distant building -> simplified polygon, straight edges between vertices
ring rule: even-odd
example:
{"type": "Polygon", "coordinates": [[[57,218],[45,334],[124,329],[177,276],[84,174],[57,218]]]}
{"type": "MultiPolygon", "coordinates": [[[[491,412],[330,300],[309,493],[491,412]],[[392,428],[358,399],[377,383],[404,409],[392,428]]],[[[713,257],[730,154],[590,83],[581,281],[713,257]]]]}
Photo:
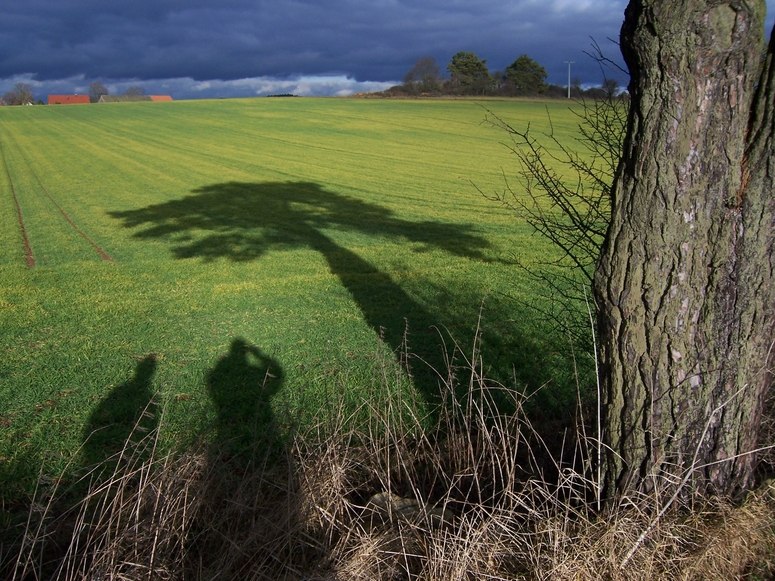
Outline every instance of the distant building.
{"type": "Polygon", "coordinates": [[[172,97],[168,95],[102,95],[99,100],[99,103],[112,103],[135,102],[158,102],[173,101],[172,97]]]}
{"type": "Polygon", "coordinates": [[[90,104],[90,99],[88,95],[65,95],[49,94],[47,101],[48,105],[56,105],[63,104],[67,105],[76,104],[90,104]]]}

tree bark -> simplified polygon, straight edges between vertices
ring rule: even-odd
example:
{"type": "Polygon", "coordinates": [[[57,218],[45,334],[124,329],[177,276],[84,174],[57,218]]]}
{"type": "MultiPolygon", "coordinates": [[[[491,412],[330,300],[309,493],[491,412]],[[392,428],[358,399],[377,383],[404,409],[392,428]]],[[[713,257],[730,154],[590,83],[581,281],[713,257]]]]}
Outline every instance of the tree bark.
{"type": "Polygon", "coordinates": [[[598,307],[607,450],[604,494],[611,499],[622,494],[663,492],[737,494],[752,483],[764,396],[773,383],[775,292],[773,252],[775,159],[773,152],[775,85],[773,58],[775,31],[766,54],[763,40],[764,1],[632,0],[627,8],[621,36],[622,51],[630,69],[631,108],[624,148],[613,190],[612,218],[595,276],[595,293],[598,307]]]}

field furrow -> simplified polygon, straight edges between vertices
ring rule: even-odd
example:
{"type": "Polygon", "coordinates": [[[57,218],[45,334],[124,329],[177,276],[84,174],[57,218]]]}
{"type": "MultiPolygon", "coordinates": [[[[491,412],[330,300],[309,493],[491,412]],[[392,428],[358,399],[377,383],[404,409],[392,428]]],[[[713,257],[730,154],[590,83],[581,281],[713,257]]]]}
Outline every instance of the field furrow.
{"type": "Polygon", "coordinates": [[[39,189],[67,223],[77,234],[81,238],[90,246],[102,260],[109,261],[113,260],[110,254],[95,241],[90,235],[85,232],[68,212],[60,204],[52,193],[43,183],[38,172],[34,169],[32,164],[24,153],[22,153],[27,169],[33,177],[39,188],[39,189]]]}
{"type": "Polygon", "coordinates": [[[85,233],[76,223],[71,215],[60,205],[52,194],[43,184],[33,164],[28,157],[20,138],[10,138],[6,136],[4,142],[6,146],[4,158],[9,181],[12,185],[15,200],[19,208],[19,222],[27,238],[25,242],[25,256],[29,247],[30,256],[35,255],[34,263],[50,265],[62,261],[85,260],[96,258],[103,260],[111,260],[110,255],[85,233]]]}
{"type": "Polygon", "coordinates": [[[2,175],[4,188],[8,194],[3,198],[11,203],[4,204],[4,208],[11,211],[4,212],[3,229],[3,248],[18,248],[17,242],[21,243],[21,254],[27,267],[34,268],[36,261],[27,232],[27,228],[17,192],[6,161],[6,145],[0,138],[0,155],[2,163],[2,175]],[[10,224],[14,221],[7,217],[11,214],[15,216],[15,228],[10,224]],[[11,232],[16,232],[19,236],[12,236],[11,232]]]}

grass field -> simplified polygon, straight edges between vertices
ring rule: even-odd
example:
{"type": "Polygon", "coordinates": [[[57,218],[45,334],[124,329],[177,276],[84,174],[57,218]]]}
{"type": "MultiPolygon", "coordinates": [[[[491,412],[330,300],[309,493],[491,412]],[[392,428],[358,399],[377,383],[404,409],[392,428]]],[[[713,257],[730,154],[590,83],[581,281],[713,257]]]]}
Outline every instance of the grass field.
{"type": "MultiPolygon", "coordinates": [[[[569,352],[538,314],[520,303],[540,301],[541,291],[512,264],[515,258],[529,265],[549,260],[553,251],[521,221],[476,191],[500,192],[515,169],[503,132],[484,122],[485,110],[473,101],[400,101],[304,98],[123,104],[92,106],[0,108],[0,488],[10,495],[34,482],[40,464],[53,473],[109,455],[147,404],[163,410],[164,433],[171,443],[202,435],[246,440],[276,419],[322,413],[333,392],[346,392],[353,404],[380,396],[384,374],[401,375],[397,354],[405,343],[418,360],[397,387],[414,391],[419,402],[434,402],[435,377],[418,359],[442,370],[453,338],[469,353],[477,327],[482,328],[482,354],[487,371],[497,379],[541,391],[546,405],[559,409],[568,403],[569,352]]],[[[548,106],[555,135],[570,144],[578,122],[563,102],[486,101],[486,106],[516,127],[548,128],[548,106]]]]}

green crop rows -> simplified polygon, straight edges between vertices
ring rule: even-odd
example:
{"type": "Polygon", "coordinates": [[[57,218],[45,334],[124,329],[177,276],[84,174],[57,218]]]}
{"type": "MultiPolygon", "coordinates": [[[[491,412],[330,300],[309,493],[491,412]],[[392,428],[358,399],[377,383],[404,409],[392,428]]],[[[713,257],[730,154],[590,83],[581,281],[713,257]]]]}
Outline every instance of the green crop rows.
{"type": "MultiPolygon", "coordinates": [[[[477,326],[482,327],[485,368],[499,379],[535,389],[568,371],[556,358],[545,321],[514,299],[533,302],[541,293],[511,262],[537,263],[551,258],[552,250],[517,217],[478,193],[504,191],[504,175],[515,176],[517,162],[504,145],[508,136],[485,122],[485,109],[471,101],[399,101],[328,99],[254,99],[248,100],[4,108],[0,112],[0,485],[23,482],[41,462],[57,471],[78,453],[91,431],[103,427],[105,409],[127,419],[151,398],[164,409],[165,435],[177,441],[224,429],[244,406],[263,405],[262,417],[308,417],[345,390],[353,405],[384,390],[383,376],[398,373],[397,353],[407,336],[409,349],[435,367],[443,367],[451,336],[469,351],[477,326]]],[[[513,125],[548,128],[546,103],[489,100],[486,105],[513,125]]],[[[549,103],[555,135],[571,142],[577,122],[564,103],[549,103]]],[[[415,390],[419,401],[433,399],[433,374],[418,368],[400,387],[415,390]]]]}

